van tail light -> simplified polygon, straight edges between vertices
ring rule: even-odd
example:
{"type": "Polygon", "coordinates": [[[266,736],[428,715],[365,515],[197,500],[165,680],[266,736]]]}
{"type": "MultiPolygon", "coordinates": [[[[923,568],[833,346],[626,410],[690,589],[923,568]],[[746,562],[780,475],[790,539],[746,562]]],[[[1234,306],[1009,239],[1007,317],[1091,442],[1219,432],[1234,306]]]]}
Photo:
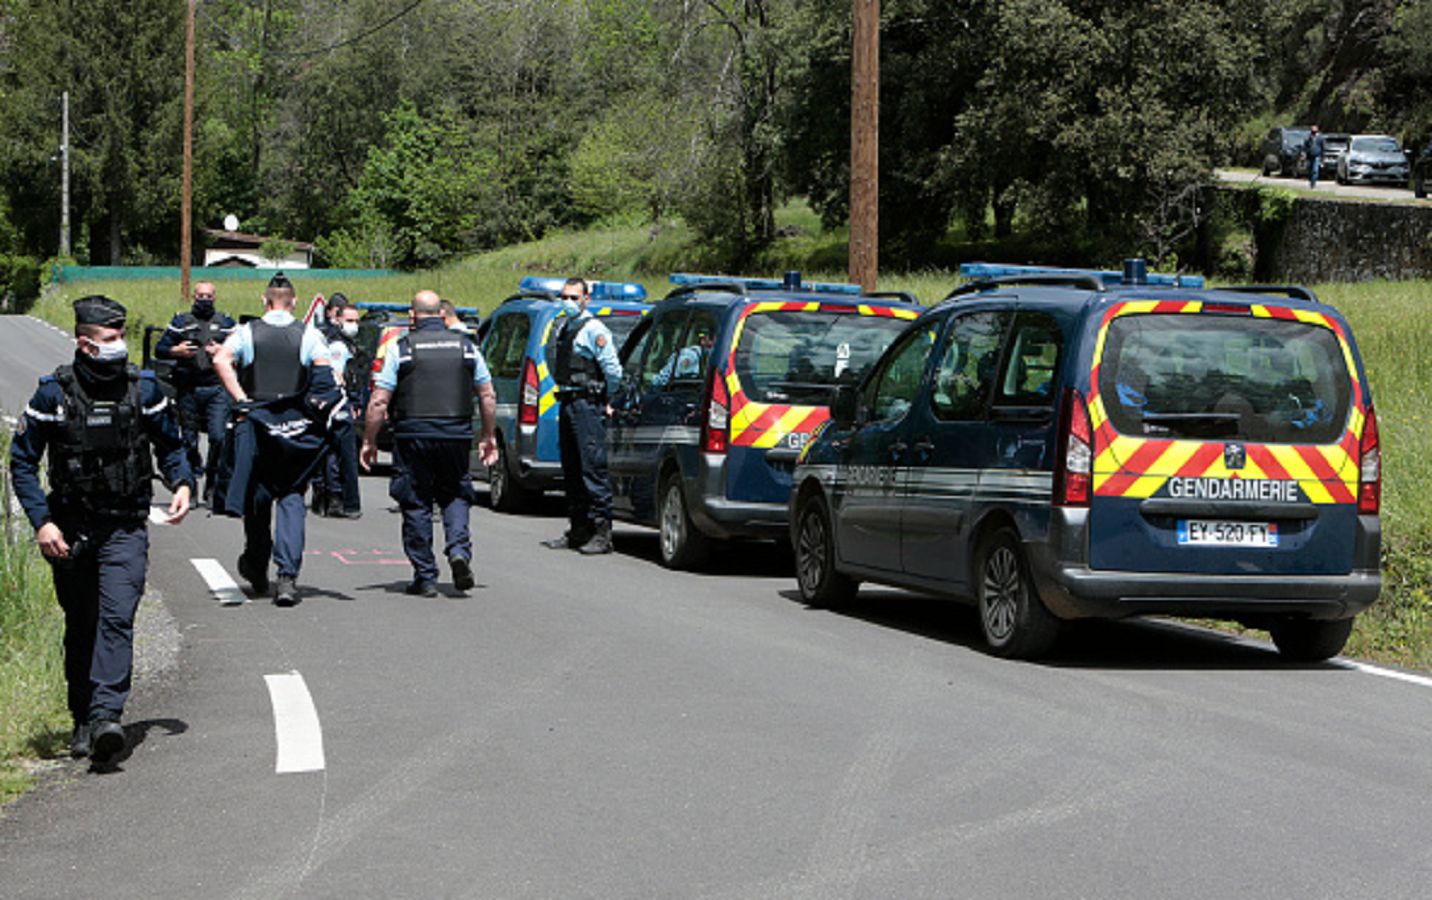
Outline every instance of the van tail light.
{"type": "Polygon", "coordinates": [[[539,418],[540,385],[535,364],[532,359],[528,358],[524,366],[518,412],[518,422],[523,425],[537,425],[539,418]]]}
{"type": "Polygon", "coordinates": [[[1376,514],[1380,513],[1381,479],[1381,463],[1378,431],[1375,411],[1370,405],[1367,410],[1360,445],[1360,472],[1358,502],[1358,512],[1362,514],[1376,514]]]}
{"type": "Polygon", "coordinates": [[[1069,507],[1087,507],[1090,503],[1092,488],[1092,468],[1093,454],[1092,431],[1087,405],[1081,393],[1071,387],[1065,394],[1058,446],[1059,455],[1055,478],[1054,498],[1057,505],[1069,507]]]}
{"type": "Polygon", "coordinates": [[[724,379],[717,367],[713,365],[708,403],[702,431],[701,446],[704,453],[726,453],[728,446],[729,399],[724,379]]]}

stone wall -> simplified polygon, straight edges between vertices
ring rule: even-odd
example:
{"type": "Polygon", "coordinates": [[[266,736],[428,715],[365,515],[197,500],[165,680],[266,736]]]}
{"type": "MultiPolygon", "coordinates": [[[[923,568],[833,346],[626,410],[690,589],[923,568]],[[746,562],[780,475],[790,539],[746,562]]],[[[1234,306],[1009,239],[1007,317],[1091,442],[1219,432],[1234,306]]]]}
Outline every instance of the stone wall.
{"type": "Polygon", "coordinates": [[[1272,282],[1317,283],[1381,279],[1398,280],[1432,277],[1432,205],[1298,198],[1285,222],[1257,228],[1257,277],[1261,280],[1272,282]]]}

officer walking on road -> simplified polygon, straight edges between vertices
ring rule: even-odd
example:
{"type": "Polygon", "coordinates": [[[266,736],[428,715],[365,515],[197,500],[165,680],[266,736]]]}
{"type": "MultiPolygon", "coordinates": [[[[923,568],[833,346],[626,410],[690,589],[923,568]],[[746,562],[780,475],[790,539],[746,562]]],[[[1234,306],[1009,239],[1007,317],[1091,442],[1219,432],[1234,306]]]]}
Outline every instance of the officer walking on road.
{"type": "Polygon", "coordinates": [[[213,368],[211,357],[236,326],[234,320],[216,309],[216,292],[213,283],[205,281],[195,284],[193,302],[190,312],[176,314],[155,347],[156,358],[174,361],[173,382],[177,395],[179,422],[188,452],[191,469],[204,474],[203,502],[211,501],[220,451],[224,440],[230,408],[229,399],[213,368]],[[199,454],[199,438],[201,433],[207,436],[206,456],[199,454]]]}
{"type": "MultiPolygon", "coordinates": [[[[237,405],[267,404],[299,397],[309,391],[319,369],[331,378],[328,346],[318,331],[294,317],[295,287],[281,272],[272,278],[264,294],[265,314],[259,319],[239,325],[214,357],[215,368],[230,397],[237,405]]],[[[272,470],[255,479],[243,506],[245,548],[237,563],[239,574],[259,593],[268,593],[268,567],[271,556],[277,569],[273,603],[284,607],[298,604],[296,580],[300,570],[305,538],[305,506],[303,498],[307,477],[272,470]]]]}
{"type": "Polygon", "coordinates": [[[587,555],[612,553],[611,520],[612,489],[607,466],[606,430],[609,413],[608,398],[614,393],[623,374],[613,338],[605,324],[587,310],[590,297],[589,287],[583,278],[567,278],[559,296],[567,315],[557,338],[555,373],[559,411],[559,436],[563,481],[569,509],[569,529],[561,536],[543,543],[551,549],[576,549],[587,555]]]}
{"type": "Polygon", "coordinates": [[[390,496],[401,505],[403,546],[415,572],[407,593],[435,597],[439,572],[433,550],[433,504],[441,508],[449,564],[456,589],[467,590],[474,586],[469,520],[471,500],[470,463],[474,393],[480,404],[482,432],[479,448],[481,460],[489,465],[496,461],[495,420],[496,397],[485,361],[470,336],[446,328],[438,294],[421,290],[411,303],[412,328],[387,355],[374,383],[368,410],[361,457],[363,467],[370,470],[377,457],[376,437],[385,418],[391,418],[395,445],[395,473],[390,484],[390,496]]]}
{"type": "Polygon", "coordinates": [[[1321,165],[1325,150],[1324,139],[1320,132],[1318,124],[1313,124],[1304,144],[1304,150],[1307,159],[1309,183],[1311,188],[1316,188],[1319,177],[1321,165]]]}
{"type": "Polygon", "coordinates": [[[128,743],[120,721],[131,686],[134,620],[146,579],[149,517],[155,458],[173,495],[166,521],[174,525],[185,519],[194,490],[194,478],[171,406],[153,375],[127,363],[124,306],[104,296],[88,296],[75,302],[77,348],[74,359],[43,378],[18,423],[10,451],[14,490],[33,528],[41,551],[51,565],[57,597],[65,616],[64,648],[69,710],[75,725],[70,750],[75,757],[90,756],[97,767],[107,767],[123,754],[128,743]],[[38,474],[42,457],[47,457],[50,492],[46,496],[38,474]]]}

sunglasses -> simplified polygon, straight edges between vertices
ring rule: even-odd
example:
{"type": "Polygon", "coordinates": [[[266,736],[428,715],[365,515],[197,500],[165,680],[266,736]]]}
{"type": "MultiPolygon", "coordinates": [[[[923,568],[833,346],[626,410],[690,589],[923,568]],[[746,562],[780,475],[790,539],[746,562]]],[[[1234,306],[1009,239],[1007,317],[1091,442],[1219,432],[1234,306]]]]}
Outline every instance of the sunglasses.
{"type": "Polygon", "coordinates": [[[583,295],[562,294],[558,296],[560,300],[568,301],[579,302],[583,299],[583,295]]]}

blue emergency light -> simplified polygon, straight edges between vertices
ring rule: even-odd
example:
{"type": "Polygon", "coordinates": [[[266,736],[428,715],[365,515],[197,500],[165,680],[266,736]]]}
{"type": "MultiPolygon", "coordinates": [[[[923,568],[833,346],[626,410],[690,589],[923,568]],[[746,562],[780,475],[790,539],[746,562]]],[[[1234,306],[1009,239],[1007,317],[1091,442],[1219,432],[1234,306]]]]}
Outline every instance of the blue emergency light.
{"type": "Polygon", "coordinates": [[[1147,273],[1142,260],[1127,260],[1124,271],[1119,271],[982,263],[965,263],[960,266],[960,275],[966,279],[978,280],[1035,275],[1066,276],[1093,276],[1108,285],[1128,285],[1133,284],[1200,289],[1206,285],[1203,276],[1156,273],[1147,273]]]}
{"type": "MultiPolygon", "coordinates": [[[[621,300],[637,302],[643,300],[648,296],[644,286],[638,283],[601,281],[588,281],[591,299],[608,301],[621,300]]],[[[559,293],[567,279],[560,277],[526,276],[519,282],[519,291],[559,293]]]]}
{"type": "Polygon", "coordinates": [[[844,283],[816,282],[801,281],[800,272],[788,272],[783,280],[772,279],[683,273],[673,273],[668,277],[671,283],[678,286],[698,286],[704,284],[740,284],[752,291],[775,291],[782,290],[815,293],[824,293],[859,296],[863,292],[859,285],[844,283]]]}

